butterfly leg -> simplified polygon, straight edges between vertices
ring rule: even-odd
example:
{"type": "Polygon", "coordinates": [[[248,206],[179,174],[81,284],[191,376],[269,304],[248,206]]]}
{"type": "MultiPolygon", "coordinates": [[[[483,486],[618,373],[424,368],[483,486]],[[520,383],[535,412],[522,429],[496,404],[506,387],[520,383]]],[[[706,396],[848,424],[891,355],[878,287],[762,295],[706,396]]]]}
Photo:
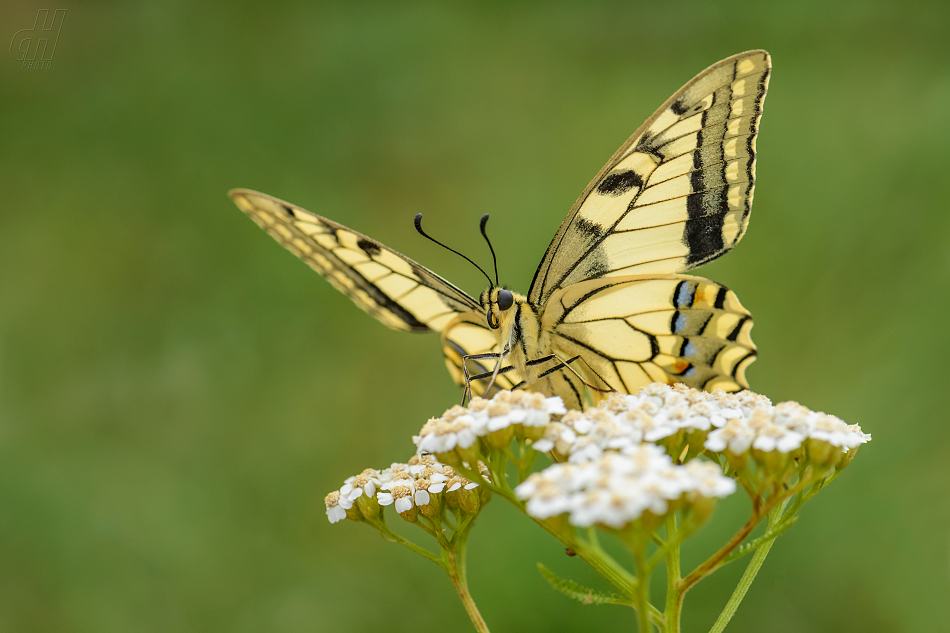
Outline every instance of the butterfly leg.
{"type": "MultiPolygon", "coordinates": [[[[560,360],[555,354],[552,354],[533,360],[528,361],[524,364],[527,366],[533,367],[552,360],[560,360]]],[[[561,362],[553,369],[545,372],[544,375],[548,374],[564,365],[566,363],[561,362]]],[[[567,361],[568,363],[572,362],[580,357],[576,355],[576,357],[567,361]]]]}
{"type": "MultiPolygon", "coordinates": [[[[493,371],[483,373],[469,376],[469,379],[473,381],[476,380],[487,378],[493,375],[493,371]]],[[[504,374],[514,369],[514,366],[507,366],[500,369],[499,374],[504,374]]]]}
{"type": "MultiPolygon", "coordinates": [[[[557,356],[552,354],[548,356],[525,362],[526,366],[535,366],[551,360],[557,359],[557,356]]],[[[527,380],[523,380],[511,387],[512,391],[519,389],[527,385],[527,380]]],[[[544,372],[541,376],[545,376],[554,371],[561,368],[563,364],[559,364],[552,369],[544,372]]],[[[569,363],[577,359],[579,356],[567,361],[569,363]]],[[[503,368],[501,372],[502,374],[510,368],[503,368]]]]}
{"type": "MultiPolygon", "coordinates": [[[[539,379],[566,368],[572,372],[585,386],[599,392],[608,393],[614,391],[612,388],[602,389],[590,384],[570,365],[582,357],[578,355],[567,360],[563,360],[557,354],[553,354],[531,361],[526,362],[526,366],[533,366],[555,359],[559,362],[552,367],[538,374],[539,379]]],[[[598,376],[605,385],[609,384],[598,375],[598,376]]]]}
{"type": "Polygon", "coordinates": [[[497,362],[496,363],[495,368],[485,393],[489,393],[494,384],[497,377],[503,361],[504,357],[510,352],[510,348],[506,347],[501,354],[497,362]]]}
{"type": "MultiPolygon", "coordinates": [[[[461,363],[465,385],[463,390],[462,405],[464,406],[467,398],[471,398],[471,381],[473,379],[468,372],[467,361],[470,360],[476,361],[480,360],[493,359],[497,360],[495,372],[489,372],[483,375],[478,375],[475,379],[496,375],[501,363],[502,354],[496,353],[483,353],[483,354],[461,355],[461,363]]],[[[493,377],[492,384],[495,381],[493,377]]],[[[486,389],[486,395],[488,390],[486,389]]]]}
{"type": "MultiPolygon", "coordinates": [[[[468,381],[473,381],[488,378],[506,373],[513,370],[514,366],[506,366],[497,371],[497,375],[494,371],[486,372],[479,374],[468,376],[468,381]]],[[[524,380],[518,385],[525,385],[524,380]]],[[[486,395],[491,386],[486,390],[486,395]]],[[[471,393],[470,388],[468,393],[471,393]]],[[[516,388],[513,386],[512,390],[516,388]]],[[[464,398],[463,400],[463,406],[464,404],[464,398]]]]}

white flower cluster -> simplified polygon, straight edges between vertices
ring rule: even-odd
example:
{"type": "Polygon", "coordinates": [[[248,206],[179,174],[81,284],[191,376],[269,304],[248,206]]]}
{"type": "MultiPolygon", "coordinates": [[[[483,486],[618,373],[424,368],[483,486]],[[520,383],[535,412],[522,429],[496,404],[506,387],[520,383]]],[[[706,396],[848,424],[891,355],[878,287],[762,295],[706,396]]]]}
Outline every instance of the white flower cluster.
{"type": "Polygon", "coordinates": [[[347,478],[339,491],[332,492],[325,497],[328,518],[331,523],[335,523],[344,519],[347,515],[346,511],[353,507],[354,503],[364,494],[369,498],[373,498],[382,482],[380,472],[374,469],[366,469],[360,474],[347,478]]]}
{"type": "Polygon", "coordinates": [[[708,461],[693,460],[684,465],[674,465],[672,460],[659,446],[642,444],[623,453],[611,452],[591,461],[555,464],[540,472],[531,475],[515,489],[516,496],[527,501],[526,508],[529,515],[542,520],[567,513],[570,523],[581,528],[598,524],[620,529],[641,518],[646,511],[658,517],[666,514],[673,504],[690,504],[700,500],[725,497],[736,490],[736,481],[723,475],[718,466],[708,461]]]}
{"type": "Polygon", "coordinates": [[[870,441],[871,436],[862,432],[858,425],[848,425],[835,416],[811,410],[795,402],[784,402],[772,407],[755,408],[750,415],[732,419],[709,434],[704,447],[713,452],[729,452],[735,455],[741,454],[753,449],[765,452],[777,451],[781,453],[787,453],[797,450],[809,439],[827,443],[846,452],[870,441]]]}
{"type": "Polygon", "coordinates": [[[849,426],[836,417],[811,411],[798,403],[788,402],[773,406],[768,398],[751,392],[727,393],[720,390],[709,393],[678,385],[671,386],[654,382],[635,395],[614,394],[587,412],[571,411],[558,422],[550,423],[541,438],[532,445],[536,450],[553,453],[572,462],[580,462],[598,459],[609,450],[624,453],[637,450],[641,442],[665,443],[678,450],[685,439],[712,452],[744,453],[751,450],[788,452],[798,449],[809,439],[827,443],[846,452],[871,439],[856,425],[849,426]]]}
{"type": "Polygon", "coordinates": [[[709,393],[689,388],[679,384],[672,386],[661,383],[652,383],[634,395],[614,394],[586,412],[572,411],[546,428],[544,436],[533,445],[535,449],[544,452],[552,451],[575,462],[599,458],[607,450],[623,452],[637,448],[641,442],[660,443],[681,433],[706,432],[713,428],[724,426],[728,420],[745,416],[757,408],[770,405],[768,398],[749,392],[727,394],[721,391],[709,393]]]}
{"type": "Polygon", "coordinates": [[[327,514],[332,523],[346,518],[374,518],[379,506],[391,505],[409,521],[420,511],[434,517],[446,506],[474,513],[487,496],[449,494],[473,490],[477,484],[459,475],[446,461],[462,469],[477,462],[482,476],[488,479],[482,449],[507,447],[513,437],[529,439],[535,450],[552,454],[559,463],[531,476],[515,489],[533,517],[544,518],[567,513],[575,526],[601,524],[616,527],[633,522],[644,513],[666,514],[669,504],[722,497],[735,491],[735,480],[723,476],[718,465],[696,458],[703,450],[725,456],[731,469],[740,470],[755,462],[766,477],[788,478],[800,470],[790,466],[842,467],[849,462],[858,446],[872,439],[856,425],[849,426],[836,417],[810,410],[794,401],[773,405],[768,398],[746,391],[738,393],[705,392],[678,385],[652,383],[634,395],[614,394],[586,412],[566,411],[562,399],[524,391],[502,391],[490,400],[475,398],[468,407],[456,406],[428,421],[413,439],[420,453],[406,464],[394,464],[383,472],[370,469],[346,480],[344,487],[326,497],[327,514]]]}
{"type": "MultiPolygon", "coordinates": [[[[545,398],[542,394],[520,391],[501,391],[490,400],[475,397],[467,407],[455,405],[438,418],[431,418],[413,439],[419,450],[435,454],[443,454],[458,449],[469,449],[482,437],[518,426],[529,428],[547,426],[552,416],[567,413],[563,401],[558,397],[545,398]]],[[[510,436],[505,438],[510,442],[510,436]]]]}
{"type": "Polygon", "coordinates": [[[325,501],[329,522],[335,523],[347,517],[347,512],[363,497],[367,500],[374,500],[381,506],[393,505],[398,513],[403,514],[420,507],[429,506],[434,495],[478,488],[478,484],[458,475],[452,467],[440,463],[430,455],[416,455],[406,463],[393,463],[391,467],[383,470],[367,469],[355,476],[348,478],[340,489],[326,496],[325,501]]]}

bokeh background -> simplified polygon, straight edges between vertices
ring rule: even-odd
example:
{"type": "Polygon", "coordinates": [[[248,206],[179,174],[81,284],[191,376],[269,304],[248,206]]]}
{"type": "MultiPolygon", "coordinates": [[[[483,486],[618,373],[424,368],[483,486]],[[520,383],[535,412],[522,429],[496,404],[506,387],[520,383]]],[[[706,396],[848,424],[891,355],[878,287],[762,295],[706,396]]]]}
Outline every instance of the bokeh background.
{"type": "MultiPolygon", "coordinates": [[[[799,523],[779,539],[729,631],[950,631],[950,428],[946,403],[950,253],[950,5],[944,2],[795,2],[572,3],[452,7],[430,4],[167,2],[5,3],[0,10],[3,43],[33,24],[38,8],[68,9],[51,69],[29,72],[7,54],[0,57],[0,604],[0,630],[57,632],[469,630],[466,617],[439,568],[356,524],[328,525],[321,498],[350,474],[411,456],[410,434],[459,398],[442,364],[437,338],[391,332],[367,317],[248,221],[224,195],[232,186],[263,190],[369,233],[476,293],[483,287],[478,272],[415,235],[410,219],[424,210],[429,231],[485,262],[476,221],[489,211],[504,282],[525,291],[546,245],[580,190],[631,131],[678,87],[707,65],[736,52],[762,46],[773,54],[774,70],[759,139],[758,179],[751,227],[740,247],[700,272],[733,288],[755,316],[760,358],[748,372],[754,388],[776,400],[794,399],[862,425],[875,438],[842,477],[807,506],[799,523]]],[[[633,630],[633,613],[618,607],[586,607],[552,592],[535,570],[536,560],[585,582],[597,581],[520,514],[498,501],[489,505],[471,539],[471,589],[495,631],[633,630]]],[[[742,572],[742,564],[724,569],[688,596],[684,630],[707,630],[742,572]]],[[[726,503],[685,554],[694,563],[724,539],[746,510],[740,500],[726,503]]]]}

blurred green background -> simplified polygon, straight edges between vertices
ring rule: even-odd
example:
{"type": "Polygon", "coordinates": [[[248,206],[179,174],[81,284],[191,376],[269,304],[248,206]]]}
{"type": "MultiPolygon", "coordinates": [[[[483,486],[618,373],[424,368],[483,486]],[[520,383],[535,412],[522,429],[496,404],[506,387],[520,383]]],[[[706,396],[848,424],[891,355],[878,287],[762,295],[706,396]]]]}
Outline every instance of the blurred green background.
{"type": "MultiPolygon", "coordinates": [[[[860,424],[875,437],[838,481],[804,508],[802,520],[779,539],[729,631],[933,631],[950,629],[950,432],[946,407],[950,254],[950,5],[872,2],[726,2],[407,5],[195,3],[171,2],[5,3],[0,12],[3,39],[33,24],[38,7],[68,9],[51,69],[30,72],[5,55],[0,67],[0,632],[469,630],[467,618],[439,568],[356,524],[328,525],[321,498],[350,474],[411,456],[409,435],[459,397],[441,362],[438,339],[389,331],[366,316],[248,221],[224,195],[233,186],[266,191],[371,234],[476,293],[483,287],[477,271],[415,235],[410,219],[424,210],[429,231],[484,262],[488,256],[475,228],[481,213],[490,212],[503,280],[524,292],[546,245],[579,192],[620,143],[669,95],[704,67],[735,52],[761,47],[772,52],[774,69],[759,141],[758,178],[751,229],[735,252],[699,272],[732,287],[755,316],[760,359],[748,373],[754,389],[776,400],[794,399],[860,424]]],[[[592,584],[582,564],[501,501],[489,505],[471,539],[471,588],[494,631],[634,630],[633,613],[618,607],[585,607],[552,592],[535,570],[535,560],[592,584]]],[[[737,564],[702,584],[688,597],[684,631],[707,631],[742,570],[737,564]]],[[[745,510],[742,500],[726,503],[685,554],[694,563],[724,539],[745,510]]]]}

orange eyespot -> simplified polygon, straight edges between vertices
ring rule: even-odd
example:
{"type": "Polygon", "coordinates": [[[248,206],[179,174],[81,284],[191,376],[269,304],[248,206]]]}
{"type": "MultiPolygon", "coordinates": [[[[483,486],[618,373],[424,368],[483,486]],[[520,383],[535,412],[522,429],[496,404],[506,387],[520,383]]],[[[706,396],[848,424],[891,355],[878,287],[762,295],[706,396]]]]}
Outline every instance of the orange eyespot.
{"type": "Polygon", "coordinates": [[[509,290],[505,289],[500,289],[498,293],[497,302],[499,308],[503,311],[505,311],[511,308],[513,304],[513,294],[509,290]]]}

